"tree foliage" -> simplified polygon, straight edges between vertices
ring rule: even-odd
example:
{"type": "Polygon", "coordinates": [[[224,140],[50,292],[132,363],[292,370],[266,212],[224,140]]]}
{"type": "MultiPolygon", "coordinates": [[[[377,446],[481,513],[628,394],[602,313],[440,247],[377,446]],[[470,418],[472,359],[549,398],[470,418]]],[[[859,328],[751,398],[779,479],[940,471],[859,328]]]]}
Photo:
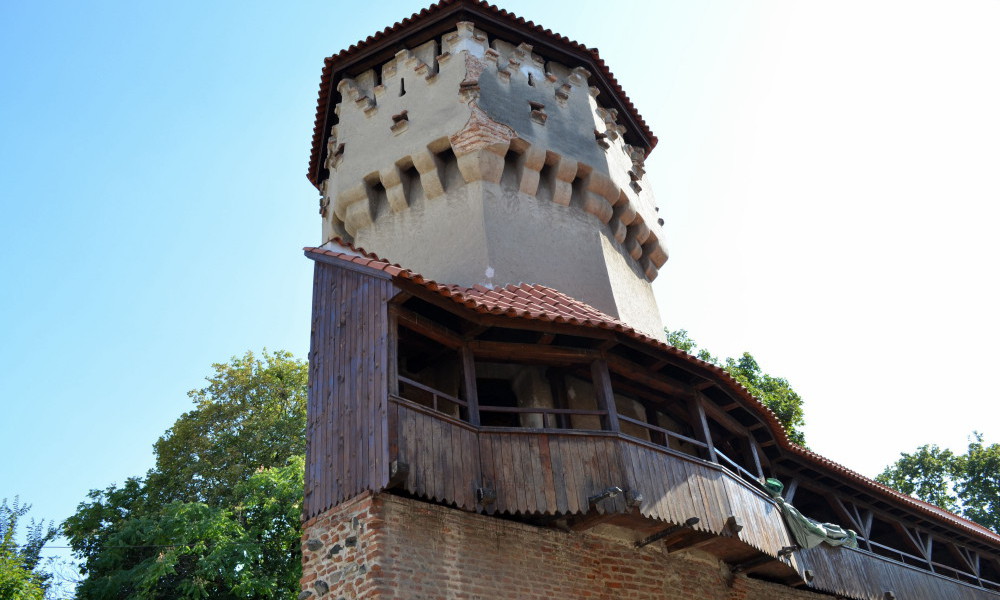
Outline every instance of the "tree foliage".
{"type": "Polygon", "coordinates": [[[63,526],[86,577],[77,589],[77,598],[200,599],[243,599],[295,597],[301,572],[299,540],[304,468],[307,365],[282,352],[265,353],[259,358],[250,353],[215,366],[205,388],[188,393],[196,407],[184,415],[153,445],[157,463],[144,478],[130,478],[122,485],[93,491],[63,526]]]}
{"type": "Polygon", "coordinates": [[[43,600],[50,585],[51,576],[40,568],[40,556],[43,546],[58,535],[58,529],[51,523],[37,522],[33,518],[22,534],[18,531],[20,522],[30,511],[30,505],[21,503],[16,496],[11,505],[6,498],[0,503],[0,597],[4,600],[43,600]],[[23,542],[18,541],[23,535],[23,542]]]}
{"type": "Polygon", "coordinates": [[[970,439],[967,451],[963,454],[957,454],[932,444],[920,446],[913,453],[902,453],[897,461],[885,469],[876,479],[887,486],[958,514],[1000,533],[1000,444],[984,444],[982,433],[974,432],[970,439]]]}
{"type": "Polygon", "coordinates": [[[790,440],[801,445],[805,445],[805,439],[802,430],[805,424],[802,399],[786,379],[764,373],[757,361],[749,352],[745,352],[738,358],[726,358],[722,361],[707,350],[699,347],[685,329],[673,330],[665,329],[668,342],[675,347],[702,360],[720,366],[774,413],[785,429],[790,440]]]}

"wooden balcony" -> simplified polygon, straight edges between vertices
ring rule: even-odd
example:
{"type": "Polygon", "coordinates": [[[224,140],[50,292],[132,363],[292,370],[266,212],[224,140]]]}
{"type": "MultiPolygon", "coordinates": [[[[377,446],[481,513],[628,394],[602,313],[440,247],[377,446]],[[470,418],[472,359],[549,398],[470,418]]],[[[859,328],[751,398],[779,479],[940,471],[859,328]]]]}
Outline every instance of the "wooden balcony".
{"type": "Polygon", "coordinates": [[[652,544],[666,552],[697,550],[716,555],[734,571],[851,598],[881,600],[890,597],[921,599],[953,598],[1000,599],[1000,551],[990,534],[908,502],[784,440],[780,430],[734,384],[698,360],[642,345],[618,334],[553,323],[537,323],[471,313],[422,291],[422,287],[357,267],[317,263],[310,383],[305,515],[307,520],[365,491],[398,493],[485,514],[576,532],[602,527],[631,538],[639,548],[652,544]],[[777,505],[757,483],[765,473],[790,483],[785,496],[808,516],[852,527],[859,532],[862,550],[818,546],[807,551],[795,547],[777,505]]]}

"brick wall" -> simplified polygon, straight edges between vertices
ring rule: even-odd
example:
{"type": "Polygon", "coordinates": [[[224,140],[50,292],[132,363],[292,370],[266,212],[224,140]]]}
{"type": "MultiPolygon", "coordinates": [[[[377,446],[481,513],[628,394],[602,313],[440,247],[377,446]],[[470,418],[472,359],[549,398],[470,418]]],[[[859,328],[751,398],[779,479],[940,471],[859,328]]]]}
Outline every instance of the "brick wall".
{"type": "Polygon", "coordinates": [[[665,554],[652,547],[638,550],[628,544],[602,537],[534,527],[389,495],[366,494],[344,503],[307,522],[303,539],[303,575],[301,599],[352,600],[366,598],[404,598],[418,600],[536,599],[573,598],[647,600],[658,599],[685,600],[818,600],[818,594],[738,576],[730,578],[727,568],[712,557],[695,553],[665,554]]]}

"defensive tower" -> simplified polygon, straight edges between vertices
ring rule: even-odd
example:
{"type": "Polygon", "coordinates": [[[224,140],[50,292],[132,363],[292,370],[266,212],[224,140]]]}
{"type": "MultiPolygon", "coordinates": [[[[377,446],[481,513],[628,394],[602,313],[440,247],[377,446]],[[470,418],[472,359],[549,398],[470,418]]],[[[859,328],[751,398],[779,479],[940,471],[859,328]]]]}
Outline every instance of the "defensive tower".
{"type": "MultiPolygon", "coordinates": [[[[667,257],[642,161],[657,142],[596,52],[481,1],[445,0],[328,59],[323,72],[309,175],[321,193],[322,245],[304,249],[315,265],[311,342],[301,600],[389,599],[584,598],[648,600],[804,600],[830,596],[863,600],[1000,600],[1000,534],[882,486],[789,441],[776,416],[721,369],[664,343],[650,286],[667,257]]],[[[853,443],[865,439],[864,419],[845,417],[853,443]]]]}
{"type": "Polygon", "coordinates": [[[667,259],[657,211],[642,165],[656,140],[595,51],[523,23],[493,15],[465,3],[451,3],[424,17],[418,26],[405,22],[327,60],[323,76],[310,176],[322,191],[323,243],[338,237],[439,281],[469,286],[501,287],[508,284],[531,283],[556,288],[654,336],[663,330],[649,284],[667,259]]]}

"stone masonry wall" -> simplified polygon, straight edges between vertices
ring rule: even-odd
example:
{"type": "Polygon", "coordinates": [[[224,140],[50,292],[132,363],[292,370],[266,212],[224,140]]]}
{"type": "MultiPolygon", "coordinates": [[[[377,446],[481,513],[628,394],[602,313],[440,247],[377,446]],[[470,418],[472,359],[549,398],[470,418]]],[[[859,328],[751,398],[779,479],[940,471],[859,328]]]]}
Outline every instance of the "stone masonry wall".
{"type": "Polygon", "coordinates": [[[818,600],[816,593],[731,575],[726,566],[710,556],[693,553],[665,554],[652,547],[640,550],[608,538],[545,529],[393,496],[366,494],[344,503],[305,523],[303,542],[303,574],[301,599],[347,600],[385,598],[401,598],[417,600],[557,599],[568,598],[651,600],[818,600]]]}

